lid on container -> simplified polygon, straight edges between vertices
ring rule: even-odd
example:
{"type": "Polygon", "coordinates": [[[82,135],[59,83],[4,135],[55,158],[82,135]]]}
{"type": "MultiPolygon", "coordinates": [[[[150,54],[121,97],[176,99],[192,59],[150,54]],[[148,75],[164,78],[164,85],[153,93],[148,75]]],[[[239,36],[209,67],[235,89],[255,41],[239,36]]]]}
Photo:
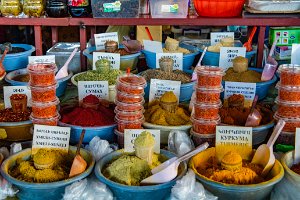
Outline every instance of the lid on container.
{"type": "Polygon", "coordinates": [[[198,107],[207,108],[216,108],[218,109],[222,107],[222,103],[220,99],[217,103],[204,103],[194,102],[194,106],[198,107]]]}
{"type": "Polygon", "coordinates": [[[35,120],[50,121],[55,120],[59,120],[61,117],[59,113],[56,114],[56,115],[50,118],[37,118],[35,117],[31,114],[29,118],[30,118],[31,121],[35,120]]]}
{"type": "Polygon", "coordinates": [[[275,103],[279,105],[287,106],[292,107],[300,107],[300,101],[286,101],[279,99],[279,98],[278,96],[275,100],[275,103]]]}
{"type": "Polygon", "coordinates": [[[117,95],[125,96],[129,98],[131,97],[132,98],[136,99],[144,96],[145,93],[144,92],[140,94],[130,94],[123,92],[122,92],[118,90],[117,91],[117,95]]]}
{"type": "Polygon", "coordinates": [[[117,80],[117,84],[118,82],[125,85],[129,87],[135,86],[146,87],[146,83],[147,85],[145,78],[141,76],[132,74],[126,74],[118,76],[117,80]]]}
{"type": "Polygon", "coordinates": [[[283,117],[279,115],[278,116],[278,112],[275,112],[274,117],[274,119],[278,120],[282,119],[284,121],[288,123],[291,122],[289,123],[296,122],[300,122],[300,118],[298,117],[295,118],[291,117],[283,117]]]}
{"type": "Polygon", "coordinates": [[[277,71],[278,73],[285,72],[289,73],[300,74],[300,65],[294,64],[282,64],[284,65],[280,65],[277,71]]]}
{"type": "Polygon", "coordinates": [[[284,86],[280,84],[282,83],[278,82],[276,85],[276,88],[280,90],[280,89],[285,90],[287,90],[293,92],[300,92],[300,86],[284,86]]]}
{"type": "Polygon", "coordinates": [[[116,99],[114,100],[116,101],[114,101],[117,106],[119,105],[122,106],[144,106],[142,105],[146,102],[145,101],[143,97],[142,100],[140,102],[130,103],[121,102],[116,99]]]}
{"type": "Polygon", "coordinates": [[[58,105],[60,102],[57,96],[56,99],[54,101],[46,102],[42,102],[32,101],[32,98],[31,101],[31,105],[35,107],[46,107],[54,105],[58,105]]]}
{"type": "Polygon", "coordinates": [[[138,110],[128,111],[126,110],[124,111],[120,109],[116,106],[114,110],[114,111],[116,114],[131,115],[143,114],[145,112],[144,107],[142,107],[138,110]]]}
{"type": "Polygon", "coordinates": [[[289,132],[283,131],[279,134],[281,135],[285,135],[294,136],[295,134],[295,132],[289,132]]]}
{"type": "Polygon", "coordinates": [[[31,91],[31,89],[36,90],[42,90],[43,91],[48,90],[55,89],[59,87],[59,84],[56,83],[52,85],[46,86],[34,86],[29,84],[31,83],[29,83],[28,87],[31,91]]]}
{"type": "Polygon", "coordinates": [[[220,67],[216,66],[199,66],[201,67],[197,67],[196,70],[197,74],[201,75],[216,76],[214,75],[221,76],[225,75],[224,69],[220,67]]]}
{"type": "Polygon", "coordinates": [[[115,121],[118,123],[132,124],[137,123],[143,123],[145,119],[143,115],[140,119],[132,120],[127,120],[119,119],[116,115],[115,117],[115,121]]]}
{"type": "Polygon", "coordinates": [[[124,133],[117,130],[117,128],[115,128],[114,131],[115,135],[119,136],[124,137],[124,133]]]}
{"type": "Polygon", "coordinates": [[[196,85],[195,84],[194,89],[204,92],[211,93],[220,93],[224,91],[223,86],[222,88],[222,84],[220,87],[216,88],[214,88],[200,87],[196,85]]]}
{"type": "Polygon", "coordinates": [[[216,136],[216,134],[202,134],[197,132],[192,129],[191,128],[190,133],[193,137],[194,136],[202,138],[206,138],[209,139],[217,137],[216,136]]]}
{"type": "Polygon", "coordinates": [[[217,118],[213,120],[207,119],[196,119],[194,115],[191,116],[191,120],[194,124],[194,122],[202,124],[215,124],[217,125],[221,123],[221,116],[220,118],[219,114],[217,118]]]}
{"type": "MultiPolygon", "coordinates": [[[[58,43],[57,43],[49,49],[46,53],[48,55],[67,54],[65,55],[67,55],[71,54],[75,48],[79,48],[78,49],[75,55],[80,55],[80,43],[78,42],[72,43],[64,42],[60,42],[58,43]]],[[[56,2],[50,2],[53,3],[58,3],[56,2]]],[[[60,3],[62,2],[57,2],[60,3]]]]}
{"type": "Polygon", "coordinates": [[[55,63],[49,63],[51,62],[47,63],[46,62],[44,63],[32,63],[28,64],[27,68],[28,72],[33,73],[42,73],[40,74],[45,73],[56,72],[58,69],[55,63]]]}

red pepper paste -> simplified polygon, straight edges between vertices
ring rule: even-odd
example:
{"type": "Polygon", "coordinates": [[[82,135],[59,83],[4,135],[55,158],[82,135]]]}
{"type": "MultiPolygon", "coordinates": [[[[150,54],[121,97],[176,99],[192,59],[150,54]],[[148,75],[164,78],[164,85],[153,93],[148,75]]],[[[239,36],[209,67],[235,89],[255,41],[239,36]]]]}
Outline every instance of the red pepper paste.
{"type": "Polygon", "coordinates": [[[83,98],[83,101],[84,103],[97,104],[99,103],[99,100],[95,95],[91,94],[83,98]]]}

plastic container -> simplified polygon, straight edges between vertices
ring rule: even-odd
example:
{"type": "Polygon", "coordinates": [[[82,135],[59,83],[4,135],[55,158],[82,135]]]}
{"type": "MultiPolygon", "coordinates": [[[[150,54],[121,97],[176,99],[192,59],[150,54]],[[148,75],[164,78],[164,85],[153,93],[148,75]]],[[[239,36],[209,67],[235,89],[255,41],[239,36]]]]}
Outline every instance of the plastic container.
{"type": "Polygon", "coordinates": [[[6,17],[10,17],[14,16],[15,17],[19,15],[22,11],[22,6],[20,1],[18,0],[2,0],[1,3],[0,9],[2,16],[6,17]]]}
{"type": "Polygon", "coordinates": [[[57,66],[53,63],[33,63],[28,65],[27,69],[30,76],[30,80],[29,85],[36,86],[48,86],[53,85],[56,83],[55,74],[57,70],[57,66]]]}
{"type": "Polygon", "coordinates": [[[219,110],[222,106],[222,104],[220,100],[219,103],[213,104],[199,103],[195,103],[194,106],[194,116],[196,119],[200,119],[215,120],[221,117],[218,115],[219,111],[219,110]]]}
{"type": "Polygon", "coordinates": [[[281,130],[284,132],[295,132],[296,130],[296,128],[300,128],[300,118],[290,118],[292,117],[286,118],[281,116],[276,112],[274,115],[274,119],[277,121],[281,119],[285,121],[286,123],[283,129],[281,130]]]}
{"type": "Polygon", "coordinates": [[[117,82],[116,86],[117,90],[128,94],[139,95],[143,94],[144,92],[144,88],[145,88],[147,84],[145,78],[141,76],[130,74],[131,75],[124,74],[126,75],[122,75],[117,78],[117,82]]]}
{"type": "Polygon", "coordinates": [[[49,118],[36,118],[31,115],[30,117],[30,121],[31,120],[33,124],[37,124],[51,126],[57,126],[58,122],[60,118],[60,116],[57,112],[57,115],[53,117],[49,118]]]}
{"type": "Polygon", "coordinates": [[[199,87],[214,88],[220,88],[222,82],[222,78],[225,74],[223,69],[219,67],[213,66],[203,66],[196,68],[197,70],[197,82],[199,87]]]}
{"type": "Polygon", "coordinates": [[[124,133],[121,132],[116,129],[114,129],[114,133],[117,137],[117,142],[119,146],[120,150],[122,148],[124,148],[124,133]]]}
{"type": "Polygon", "coordinates": [[[278,109],[277,112],[279,116],[286,117],[291,117],[295,118],[296,117],[300,117],[300,102],[294,103],[296,102],[292,102],[282,101],[280,99],[276,98],[275,101],[278,105],[278,109]]]}
{"type": "Polygon", "coordinates": [[[117,101],[125,103],[137,103],[142,102],[144,98],[143,97],[144,93],[140,95],[133,95],[125,93],[118,91],[117,90],[117,94],[116,97],[117,101]]]}
{"type": "Polygon", "coordinates": [[[30,86],[31,94],[32,97],[32,101],[43,102],[50,102],[55,100],[56,98],[56,89],[58,86],[58,84],[54,84],[54,85],[42,87],[30,86]]]}
{"type": "Polygon", "coordinates": [[[293,145],[294,147],[295,143],[295,132],[286,132],[282,131],[278,137],[276,141],[277,144],[280,144],[293,145]]]}
{"type": "Polygon", "coordinates": [[[300,65],[286,64],[284,64],[279,66],[278,70],[277,70],[280,75],[280,79],[282,87],[283,86],[300,86],[300,65]]]}
{"type": "Polygon", "coordinates": [[[263,72],[261,77],[261,81],[268,81],[272,79],[275,74],[277,68],[277,64],[266,63],[264,67],[263,72]]]}
{"type": "Polygon", "coordinates": [[[116,123],[117,121],[118,127],[118,131],[123,132],[124,132],[125,129],[141,129],[142,127],[142,125],[144,121],[144,117],[141,118],[136,120],[123,120],[116,117],[115,118],[116,123]]]}
{"type": "Polygon", "coordinates": [[[87,17],[91,16],[91,9],[90,0],[84,0],[80,1],[74,0],[68,0],[68,7],[69,12],[72,17],[87,17]]]}
{"type": "Polygon", "coordinates": [[[280,100],[294,102],[300,102],[300,87],[294,86],[282,86],[279,82],[276,86],[276,87],[278,90],[278,97],[280,100]]]}
{"type": "Polygon", "coordinates": [[[36,118],[49,118],[53,117],[57,115],[57,105],[59,104],[59,100],[58,97],[55,101],[43,103],[41,102],[37,102],[31,101],[32,109],[32,116],[36,118]]]}
{"type": "Polygon", "coordinates": [[[197,146],[198,146],[206,142],[208,142],[208,143],[210,147],[214,147],[215,145],[215,141],[216,135],[214,134],[202,134],[195,132],[191,129],[190,133],[193,141],[196,147],[197,146]]]}
{"type": "Polygon", "coordinates": [[[150,9],[152,18],[186,18],[188,14],[188,10],[189,0],[150,0],[150,9]]]}
{"type": "Polygon", "coordinates": [[[214,120],[196,119],[193,114],[193,116],[191,116],[191,120],[193,124],[193,130],[198,133],[207,134],[215,134],[216,132],[216,127],[221,121],[220,116],[218,119],[214,120]]]}
{"type": "Polygon", "coordinates": [[[7,138],[3,139],[6,141],[15,141],[15,142],[19,141],[23,141],[32,140],[33,135],[31,131],[32,127],[32,122],[29,120],[25,121],[17,122],[0,122],[0,129],[4,129],[7,135],[7,138]]]}
{"type": "Polygon", "coordinates": [[[115,100],[115,104],[118,106],[116,108],[123,111],[133,111],[140,110],[144,108],[143,105],[145,101],[144,100],[143,98],[140,102],[132,103],[127,103],[121,102],[117,100],[115,100]]]}
{"type": "MultiPolygon", "coordinates": [[[[69,15],[68,11],[67,0],[46,0],[46,12],[49,17],[59,18],[66,17],[69,15]]],[[[69,68],[71,68],[70,66],[69,64],[69,68]]],[[[73,61],[72,59],[71,64],[73,61]]]]}
{"type": "Polygon", "coordinates": [[[129,120],[127,121],[134,120],[132,121],[140,119],[143,117],[144,109],[142,109],[134,111],[123,111],[119,109],[118,108],[117,106],[114,111],[116,115],[117,118],[121,120],[129,120]]]}
{"type": "Polygon", "coordinates": [[[223,92],[224,89],[222,87],[214,89],[209,89],[202,87],[196,87],[196,102],[199,103],[212,103],[214,104],[220,101],[220,93],[223,92]]]}
{"type": "Polygon", "coordinates": [[[243,7],[245,3],[245,0],[194,0],[194,4],[196,11],[200,16],[211,17],[233,17],[240,16],[242,12],[243,7]]]}
{"type": "Polygon", "coordinates": [[[29,17],[41,17],[44,13],[44,8],[43,1],[39,0],[24,0],[23,9],[24,14],[29,17]]]}

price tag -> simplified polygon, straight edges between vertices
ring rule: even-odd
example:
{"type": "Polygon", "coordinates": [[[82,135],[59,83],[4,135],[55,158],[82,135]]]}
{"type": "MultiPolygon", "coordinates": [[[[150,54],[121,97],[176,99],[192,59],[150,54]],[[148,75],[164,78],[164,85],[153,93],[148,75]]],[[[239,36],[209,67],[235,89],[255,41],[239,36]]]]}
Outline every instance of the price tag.
{"type": "Polygon", "coordinates": [[[161,79],[151,79],[150,86],[149,98],[149,102],[154,101],[152,100],[159,99],[165,92],[169,91],[173,91],[179,101],[180,93],[181,81],[159,80],[161,79]]]}
{"type": "Polygon", "coordinates": [[[159,154],[160,152],[160,130],[150,129],[125,129],[124,132],[124,151],[127,152],[134,152],[134,140],[142,133],[146,131],[152,134],[155,140],[154,152],[159,154]]]}
{"type": "Polygon", "coordinates": [[[27,97],[27,104],[30,108],[31,104],[29,100],[31,99],[31,92],[28,88],[27,86],[4,86],[3,89],[4,96],[4,100],[5,108],[11,108],[10,97],[11,95],[16,94],[25,94],[27,97]]]}
{"type": "Polygon", "coordinates": [[[235,57],[240,56],[245,57],[246,55],[246,48],[244,47],[221,47],[220,50],[219,66],[225,70],[233,66],[232,61],[235,57]]]}
{"type": "Polygon", "coordinates": [[[156,53],[163,53],[162,43],[158,41],[144,40],[143,39],[144,49],[144,50],[156,53]]]}
{"type": "Polygon", "coordinates": [[[225,84],[224,99],[228,100],[227,99],[234,94],[242,94],[245,98],[245,107],[250,107],[252,104],[252,100],[253,102],[256,92],[256,83],[252,83],[236,82],[230,82],[226,81],[225,84]]]}
{"type": "Polygon", "coordinates": [[[240,154],[242,158],[247,160],[251,159],[252,151],[252,127],[248,127],[228,126],[217,126],[216,129],[216,152],[217,158],[219,162],[221,161],[224,155],[230,151],[234,151],[240,154]]]}
{"type": "Polygon", "coordinates": [[[35,124],[34,127],[33,139],[32,144],[32,154],[34,154],[41,148],[48,148],[61,150],[67,152],[68,152],[69,148],[69,143],[71,127],[67,127],[49,126],[35,124]]]}
{"type": "Polygon", "coordinates": [[[111,32],[109,33],[104,33],[98,34],[94,34],[95,43],[96,47],[96,50],[104,50],[105,48],[104,44],[105,44],[106,41],[114,41],[119,43],[118,37],[118,33],[116,32],[111,32]]]}
{"type": "Polygon", "coordinates": [[[92,94],[98,97],[99,98],[109,100],[109,94],[108,81],[78,81],[78,90],[79,102],[81,102],[83,98],[89,95],[90,94],[92,94]]]}
{"type": "Polygon", "coordinates": [[[296,164],[300,163],[300,128],[296,128],[295,139],[295,143],[294,158],[294,164],[296,164]]]}
{"type": "Polygon", "coordinates": [[[211,40],[211,45],[215,45],[220,42],[220,40],[224,38],[229,37],[234,39],[234,32],[211,32],[210,36],[211,40]]]}
{"type": "Polygon", "coordinates": [[[93,70],[96,70],[96,62],[101,59],[106,59],[110,61],[111,63],[112,69],[120,69],[120,54],[116,53],[105,53],[97,52],[93,52],[93,70]]]}
{"type": "Polygon", "coordinates": [[[156,56],[156,68],[160,68],[159,63],[159,59],[161,59],[163,57],[170,58],[174,60],[173,70],[183,70],[183,54],[181,53],[157,53],[156,56]]]}
{"type": "Polygon", "coordinates": [[[56,63],[55,59],[55,55],[46,55],[44,56],[29,56],[28,59],[28,63],[56,63]]]}
{"type": "Polygon", "coordinates": [[[299,56],[300,58],[300,44],[292,44],[292,48],[291,59],[291,64],[295,64],[300,65],[299,56]]]}

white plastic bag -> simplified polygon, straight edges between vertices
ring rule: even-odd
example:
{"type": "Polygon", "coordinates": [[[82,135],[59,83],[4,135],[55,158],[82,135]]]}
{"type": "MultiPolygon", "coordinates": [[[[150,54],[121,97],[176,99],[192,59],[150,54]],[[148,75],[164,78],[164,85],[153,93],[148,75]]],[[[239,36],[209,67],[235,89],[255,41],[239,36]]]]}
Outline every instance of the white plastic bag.
{"type": "Polygon", "coordinates": [[[113,151],[113,150],[114,149],[110,148],[110,144],[106,140],[102,140],[97,136],[93,138],[85,148],[86,149],[90,151],[94,157],[97,163],[100,159],[101,158],[109,153],[113,151]]]}
{"type": "Polygon", "coordinates": [[[174,153],[178,156],[180,156],[190,151],[195,148],[193,142],[190,138],[186,132],[178,130],[174,130],[172,131],[171,131],[168,137],[168,150],[174,153]]]}
{"type": "Polygon", "coordinates": [[[65,193],[63,199],[64,200],[113,200],[113,195],[112,193],[106,185],[102,183],[94,177],[89,177],[91,178],[81,180],[76,182],[65,188],[65,193]]]}
{"type": "Polygon", "coordinates": [[[171,195],[169,199],[170,200],[217,200],[218,198],[209,192],[205,190],[202,184],[196,181],[195,173],[190,169],[189,169],[186,175],[181,179],[177,181],[176,180],[176,184],[172,189],[171,195]]]}
{"type": "Polygon", "coordinates": [[[275,186],[271,194],[271,200],[299,200],[300,196],[300,185],[296,182],[291,179],[290,180],[286,174],[283,179],[277,184],[275,186]]]}

